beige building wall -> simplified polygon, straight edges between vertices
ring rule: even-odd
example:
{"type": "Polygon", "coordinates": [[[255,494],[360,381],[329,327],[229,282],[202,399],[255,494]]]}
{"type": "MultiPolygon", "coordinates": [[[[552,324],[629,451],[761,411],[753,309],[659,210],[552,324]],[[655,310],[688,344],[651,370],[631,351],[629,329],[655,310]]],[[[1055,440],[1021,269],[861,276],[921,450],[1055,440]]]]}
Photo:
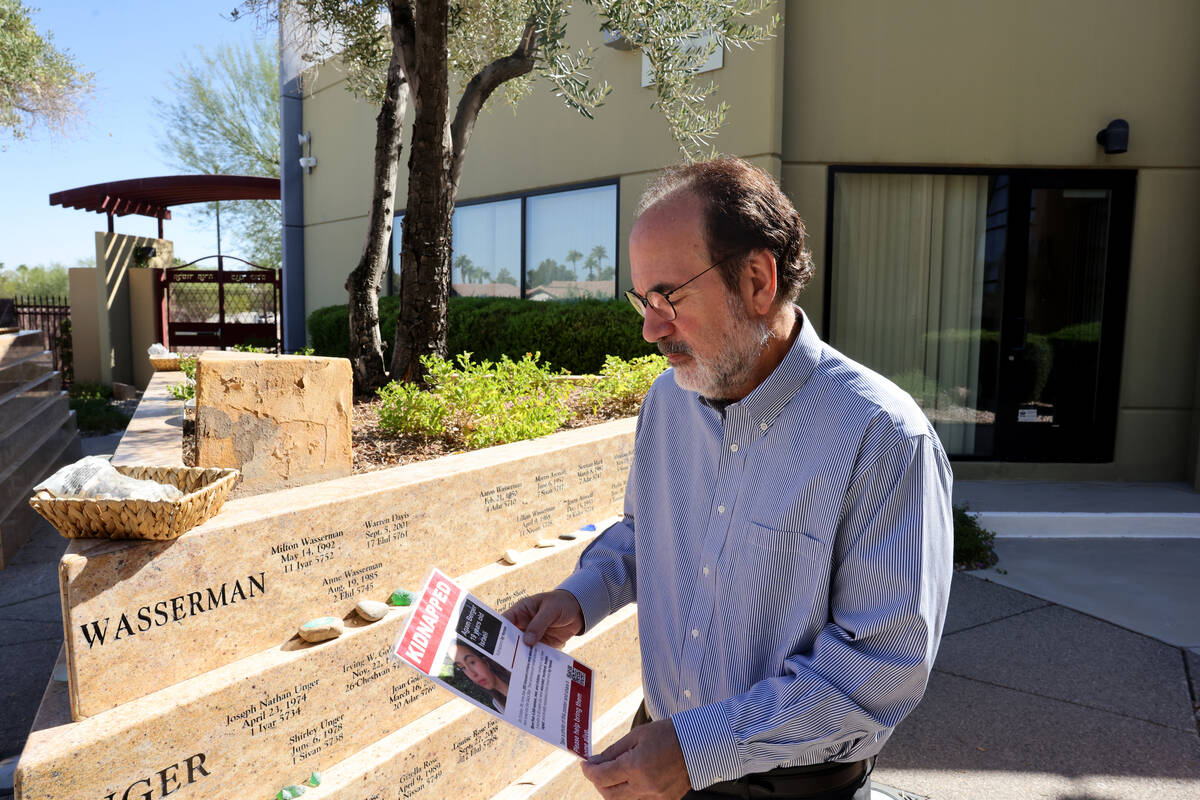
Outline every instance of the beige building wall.
{"type": "Polygon", "coordinates": [[[1200,56],[1194,33],[1200,29],[1200,5],[1189,0],[1153,0],[1149,3],[1020,1],[993,3],[942,0],[920,3],[790,1],[784,38],[783,185],[808,223],[820,272],[802,301],[816,321],[823,302],[825,213],[829,166],[851,164],[1138,169],[1128,301],[1115,457],[1111,464],[957,463],[959,478],[1195,480],[1200,431],[1192,422],[1197,412],[1200,287],[1200,235],[1194,221],[1200,218],[1200,56]],[[1094,140],[1097,132],[1118,116],[1130,121],[1130,152],[1107,156],[1094,140]]]}
{"type": "Polygon", "coordinates": [[[71,321],[74,380],[78,383],[99,383],[101,379],[99,337],[99,305],[97,287],[96,268],[90,267],[69,268],[69,296],[71,321]]]}

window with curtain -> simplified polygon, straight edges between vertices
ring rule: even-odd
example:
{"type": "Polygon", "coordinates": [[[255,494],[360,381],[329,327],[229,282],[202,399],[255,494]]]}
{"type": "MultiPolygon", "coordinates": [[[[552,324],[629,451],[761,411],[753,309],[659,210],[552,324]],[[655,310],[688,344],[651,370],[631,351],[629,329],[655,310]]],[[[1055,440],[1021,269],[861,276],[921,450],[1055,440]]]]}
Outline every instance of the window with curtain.
{"type": "Polygon", "coordinates": [[[1003,257],[1006,194],[1003,176],[837,172],[834,179],[830,314],[830,341],[837,349],[886,376],[910,393],[931,419],[949,455],[988,456],[992,449],[996,408],[995,375],[999,344],[1000,304],[998,278],[1003,257]]]}

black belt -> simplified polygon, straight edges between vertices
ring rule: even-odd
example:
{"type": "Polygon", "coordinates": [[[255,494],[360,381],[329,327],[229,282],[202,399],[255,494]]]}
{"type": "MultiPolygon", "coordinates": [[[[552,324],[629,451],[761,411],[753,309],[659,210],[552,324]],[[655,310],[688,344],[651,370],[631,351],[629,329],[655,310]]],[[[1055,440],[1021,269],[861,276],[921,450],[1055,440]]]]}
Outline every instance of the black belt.
{"type": "Polygon", "coordinates": [[[687,800],[715,800],[733,797],[740,798],[769,798],[810,797],[861,785],[867,773],[867,759],[855,762],[836,762],[795,767],[781,767],[766,772],[749,774],[735,780],[719,782],[700,790],[694,790],[686,795],[687,800]]]}
{"type": "MultiPolygon", "coordinates": [[[[793,767],[780,767],[766,772],[748,774],[734,780],[715,783],[702,790],[692,790],[685,796],[686,800],[704,800],[734,797],[739,798],[781,798],[816,795],[860,785],[867,773],[870,759],[853,762],[833,762],[793,767]]],[[[636,728],[651,721],[643,701],[635,715],[632,726],[636,728]]]]}

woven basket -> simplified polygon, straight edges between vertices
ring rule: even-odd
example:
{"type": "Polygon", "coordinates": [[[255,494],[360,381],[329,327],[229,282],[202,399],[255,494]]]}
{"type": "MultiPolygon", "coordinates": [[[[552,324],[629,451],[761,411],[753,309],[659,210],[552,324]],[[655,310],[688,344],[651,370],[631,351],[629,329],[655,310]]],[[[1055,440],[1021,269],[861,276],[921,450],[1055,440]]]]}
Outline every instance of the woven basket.
{"type": "Polygon", "coordinates": [[[180,356],[176,354],[161,356],[149,356],[149,362],[155,371],[178,371],[180,368],[180,356]]]}
{"type": "Polygon", "coordinates": [[[67,538],[91,538],[171,540],[215,515],[241,475],[237,469],[173,467],[148,467],[115,465],[118,472],[139,479],[147,479],[176,486],[186,493],[181,499],[170,501],[116,500],[56,498],[43,490],[29,500],[31,506],[67,538]]]}

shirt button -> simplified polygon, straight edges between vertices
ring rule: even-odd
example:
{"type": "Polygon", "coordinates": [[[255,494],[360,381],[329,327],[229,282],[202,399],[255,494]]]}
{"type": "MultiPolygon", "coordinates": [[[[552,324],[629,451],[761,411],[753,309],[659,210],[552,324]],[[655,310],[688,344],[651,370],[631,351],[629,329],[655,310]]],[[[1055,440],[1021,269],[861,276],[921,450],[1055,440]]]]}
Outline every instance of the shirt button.
{"type": "Polygon", "coordinates": [[[724,514],[726,509],[724,505],[722,504],[717,507],[717,508],[719,514],[724,514]]]}
{"type": "Polygon", "coordinates": [[[691,695],[692,694],[690,690],[685,690],[684,694],[686,698],[690,699],[691,695]]]}
{"type": "Polygon", "coordinates": [[[738,446],[735,442],[729,446],[731,447],[730,448],[731,452],[737,452],[738,450],[738,446]]]}
{"type": "Polygon", "coordinates": [[[759,427],[763,432],[767,431],[769,427],[768,423],[764,422],[762,422],[759,427]]]}
{"type": "Polygon", "coordinates": [[[705,576],[709,575],[710,571],[709,567],[705,566],[703,569],[703,573],[705,576]]]}
{"type": "Polygon", "coordinates": [[[692,638],[695,639],[696,637],[700,635],[700,631],[695,628],[692,628],[692,638]]]}

